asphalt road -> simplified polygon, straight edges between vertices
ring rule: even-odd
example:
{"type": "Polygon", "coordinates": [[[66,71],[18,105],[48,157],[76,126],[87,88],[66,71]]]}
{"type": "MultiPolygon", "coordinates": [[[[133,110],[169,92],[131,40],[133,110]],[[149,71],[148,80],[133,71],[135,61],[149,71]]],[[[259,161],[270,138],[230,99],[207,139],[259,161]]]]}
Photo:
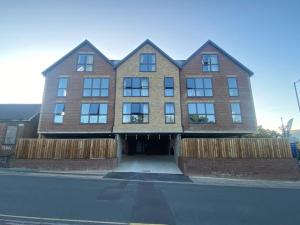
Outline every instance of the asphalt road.
{"type": "Polygon", "coordinates": [[[7,175],[0,175],[0,224],[14,224],[14,222],[7,223],[3,221],[24,221],[24,224],[29,224],[28,221],[41,221],[50,224],[87,224],[91,221],[107,221],[98,224],[117,224],[140,223],[190,225],[260,225],[270,224],[275,225],[291,225],[300,224],[300,189],[229,187],[201,185],[185,183],[146,182],[106,180],[93,180],[72,178],[7,175]],[[29,218],[23,219],[15,216],[25,216],[29,218]],[[49,218],[48,223],[46,219],[37,219],[40,218],[49,218]],[[9,218],[3,215],[10,215],[9,218]],[[53,220],[54,218],[63,220],[53,220]]]}

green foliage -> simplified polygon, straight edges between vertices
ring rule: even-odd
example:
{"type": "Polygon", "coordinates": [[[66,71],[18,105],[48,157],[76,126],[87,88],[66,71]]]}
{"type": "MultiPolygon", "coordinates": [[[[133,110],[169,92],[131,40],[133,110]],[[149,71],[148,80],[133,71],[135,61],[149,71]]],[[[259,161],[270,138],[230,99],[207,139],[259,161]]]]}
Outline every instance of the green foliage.
{"type": "Polygon", "coordinates": [[[245,137],[250,138],[278,138],[282,137],[282,135],[276,131],[263,128],[262,126],[258,126],[257,131],[258,132],[253,134],[247,135],[243,136],[245,137]]]}

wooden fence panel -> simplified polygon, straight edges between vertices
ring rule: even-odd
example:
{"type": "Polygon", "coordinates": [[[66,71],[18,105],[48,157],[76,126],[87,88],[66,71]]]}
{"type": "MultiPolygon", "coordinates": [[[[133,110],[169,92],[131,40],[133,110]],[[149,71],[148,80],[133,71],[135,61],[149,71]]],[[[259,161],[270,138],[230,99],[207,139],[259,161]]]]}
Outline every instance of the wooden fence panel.
{"type": "Polygon", "coordinates": [[[292,154],[291,152],[290,145],[287,139],[258,138],[219,138],[215,139],[193,138],[187,138],[181,140],[181,156],[202,159],[227,158],[292,158],[292,154]]]}
{"type": "Polygon", "coordinates": [[[15,158],[20,159],[81,159],[104,158],[115,158],[117,154],[116,143],[115,139],[19,139],[16,146],[15,158]]]}

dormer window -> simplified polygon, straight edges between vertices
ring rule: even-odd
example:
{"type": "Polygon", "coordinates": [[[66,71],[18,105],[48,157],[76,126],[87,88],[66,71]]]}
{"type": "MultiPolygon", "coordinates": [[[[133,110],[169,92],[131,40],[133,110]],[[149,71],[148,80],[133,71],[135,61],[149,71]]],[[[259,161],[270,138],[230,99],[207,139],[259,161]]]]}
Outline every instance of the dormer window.
{"type": "Polygon", "coordinates": [[[215,54],[204,54],[202,57],[202,71],[205,72],[218,72],[219,70],[219,63],[218,56],[215,54]]]}
{"type": "Polygon", "coordinates": [[[77,71],[80,72],[86,71],[88,72],[93,71],[93,55],[91,54],[80,54],[78,55],[77,66],[77,71]]]}
{"type": "Polygon", "coordinates": [[[156,55],[152,53],[142,53],[144,54],[140,54],[140,72],[155,72],[156,70],[156,55]]]}

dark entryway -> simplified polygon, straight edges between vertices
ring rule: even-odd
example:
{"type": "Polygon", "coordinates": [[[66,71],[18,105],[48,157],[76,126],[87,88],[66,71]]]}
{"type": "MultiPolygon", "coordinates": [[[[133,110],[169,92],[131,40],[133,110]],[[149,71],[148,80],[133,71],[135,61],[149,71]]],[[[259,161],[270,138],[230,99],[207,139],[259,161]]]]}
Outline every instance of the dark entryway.
{"type": "Polygon", "coordinates": [[[149,136],[145,135],[144,136],[140,135],[136,136],[127,136],[125,142],[125,149],[124,153],[130,155],[140,154],[155,155],[173,155],[174,151],[172,137],[167,135],[162,136],[162,135],[149,136]]]}

